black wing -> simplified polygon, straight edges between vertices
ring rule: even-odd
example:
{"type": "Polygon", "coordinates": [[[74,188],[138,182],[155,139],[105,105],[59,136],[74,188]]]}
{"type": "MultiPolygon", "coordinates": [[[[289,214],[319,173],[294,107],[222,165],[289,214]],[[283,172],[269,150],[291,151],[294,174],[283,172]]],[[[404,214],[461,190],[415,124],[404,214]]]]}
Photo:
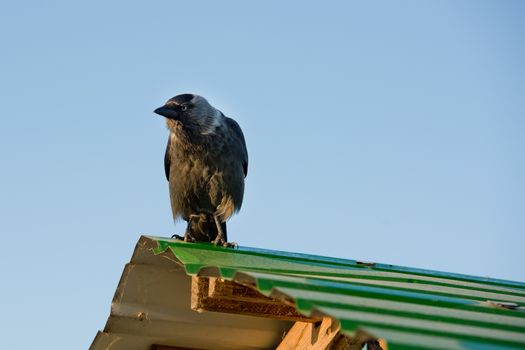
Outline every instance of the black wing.
{"type": "Polygon", "coordinates": [[[247,176],[248,170],[248,154],[247,150],[244,136],[240,127],[236,121],[230,118],[225,117],[228,125],[237,144],[239,155],[242,162],[243,169],[245,178],[247,176]]]}
{"type": "Polygon", "coordinates": [[[164,159],[164,166],[166,178],[169,182],[170,168],[170,157],[169,153],[170,149],[171,139],[169,136],[164,159]]]}

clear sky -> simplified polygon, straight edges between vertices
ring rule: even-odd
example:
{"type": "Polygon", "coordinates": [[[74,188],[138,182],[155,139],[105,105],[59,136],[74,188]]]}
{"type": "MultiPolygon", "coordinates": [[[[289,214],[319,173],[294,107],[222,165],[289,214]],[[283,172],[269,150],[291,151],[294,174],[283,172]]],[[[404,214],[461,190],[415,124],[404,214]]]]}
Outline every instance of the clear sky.
{"type": "Polygon", "coordinates": [[[87,349],[98,329],[103,329],[118,280],[140,234],[167,236],[184,231],[182,223],[173,226],[162,162],[167,136],[164,120],[151,112],[175,94],[197,92],[241,124],[247,140],[250,162],[243,209],[229,222],[229,238],[242,245],[341,257],[525,281],[524,237],[525,225],[525,1],[257,1],[13,1],[0,3],[0,232],[2,236],[0,306],[4,315],[0,321],[3,349],[87,349]]]}

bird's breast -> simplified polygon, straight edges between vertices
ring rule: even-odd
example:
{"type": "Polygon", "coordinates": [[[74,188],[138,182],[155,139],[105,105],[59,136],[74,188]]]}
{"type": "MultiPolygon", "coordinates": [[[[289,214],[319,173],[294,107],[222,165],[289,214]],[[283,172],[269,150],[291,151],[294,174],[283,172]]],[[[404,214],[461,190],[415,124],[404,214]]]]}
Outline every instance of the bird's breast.
{"type": "Polygon", "coordinates": [[[227,143],[215,136],[204,137],[197,142],[186,135],[181,136],[173,132],[171,137],[170,162],[170,195],[172,199],[172,206],[174,210],[182,213],[195,212],[220,212],[222,217],[226,218],[232,215],[234,211],[239,209],[241,204],[244,190],[244,176],[241,163],[227,150],[227,143]]]}

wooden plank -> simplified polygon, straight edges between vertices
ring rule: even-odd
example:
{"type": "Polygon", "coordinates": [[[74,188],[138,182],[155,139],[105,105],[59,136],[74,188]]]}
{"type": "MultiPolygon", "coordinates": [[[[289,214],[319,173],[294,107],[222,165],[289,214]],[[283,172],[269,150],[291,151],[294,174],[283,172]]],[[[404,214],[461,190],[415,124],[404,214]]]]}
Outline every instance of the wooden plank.
{"type": "Polygon", "coordinates": [[[263,295],[253,288],[229,281],[218,278],[197,277],[193,275],[192,279],[191,308],[199,312],[204,311],[230,313],[286,320],[308,322],[318,322],[321,318],[312,318],[306,317],[298,313],[293,305],[280,300],[269,298],[263,295]]]}
{"type": "Polygon", "coordinates": [[[324,318],[322,322],[315,324],[312,323],[298,322],[292,327],[276,350],[322,350],[329,349],[329,347],[336,339],[339,334],[339,325],[330,318],[324,318]]]}
{"type": "Polygon", "coordinates": [[[276,350],[361,350],[366,343],[368,350],[386,350],[386,343],[375,339],[362,331],[358,331],[354,337],[348,337],[340,333],[340,325],[336,321],[328,317],[324,317],[322,322],[314,323],[296,322],[294,326],[292,327],[276,350]]]}

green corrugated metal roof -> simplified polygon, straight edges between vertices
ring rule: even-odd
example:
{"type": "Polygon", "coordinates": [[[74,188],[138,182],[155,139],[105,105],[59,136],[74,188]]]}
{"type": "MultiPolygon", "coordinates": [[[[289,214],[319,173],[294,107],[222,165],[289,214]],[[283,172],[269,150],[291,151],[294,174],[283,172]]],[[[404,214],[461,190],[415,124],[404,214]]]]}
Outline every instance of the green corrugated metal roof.
{"type": "Polygon", "coordinates": [[[156,254],[169,250],[184,264],[187,275],[206,275],[213,270],[222,278],[243,283],[252,282],[260,292],[267,296],[285,296],[294,301],[298,311],[306,316],[317,315],[331,316],[340,322],[342,332],[351,336],[357,328],[364,329],[377,337],[386,339],[390,350],[401,349],[477,349],[481,350],[498,349],[525,349],[525,294],[525,283],[381,264],[361,263],[357,261],[293,253],[241,247],[236,249],[216,247],[210,244],[186,243],[158,237],[149,237],[157,242],[156,254]]]}

